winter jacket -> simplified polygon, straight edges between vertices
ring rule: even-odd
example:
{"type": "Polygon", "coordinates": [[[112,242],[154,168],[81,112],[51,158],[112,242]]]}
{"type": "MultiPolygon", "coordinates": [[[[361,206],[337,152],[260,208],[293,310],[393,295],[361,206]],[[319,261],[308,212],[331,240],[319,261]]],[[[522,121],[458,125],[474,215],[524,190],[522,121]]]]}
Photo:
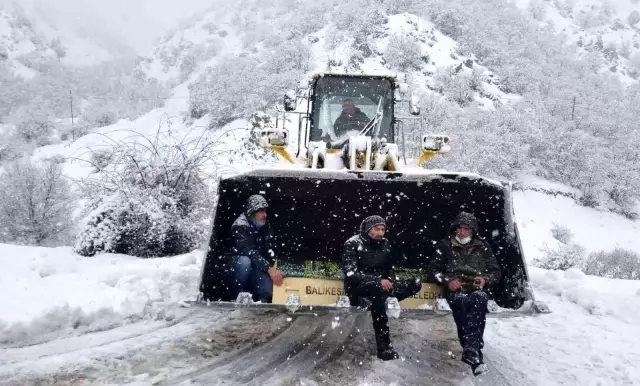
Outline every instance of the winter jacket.
{"type": "Polygon", "coordinates": [[[259,210],[268,208],[268,204],[262,196],[254,195],[249,198],[246,211],[237,218],[232,225],[231,229],[232,247],[233,254],[237,256],[245,256],[249,257],[254,268],[265,272],[276,263],[269,244],[272,235],[269,223],[259,227],[254,224],[251,219],[251,215],[259,210]]]}
{"type": "Polygon", "coordinates": [[[433,255],[428,267],[429,280],[443,284],[448,292],[448,283],[452,280],[457,279],[463,283],[462,292],[471,292],[475,291],[474,281],[476,276],[483,276],[486,282],[485,288],[497,285],[501,277],[501,271],[489,244],[478,236],[478,224],[475,217],[467,213],[461,213],[451,224],[452,233],[458,225],[462,223],[469,225],[473,230],[473,236],[472,241],[465,245],[460,244],[455,238],[454,233],[437,244],[433,255]]]}
{"type": "Polygon", "coordinates": [[[390,242],[384,238],[380,240],[374,240],[364,231],[365,223],[363,222],[359,233],[346,241],[343,248],[342,265],[346,293],[350,295],[350,289],[363,283],[367,282],[376,282],[382,288],[381,279],[392,279],[392,266],[393,262],[392,249],[390,242]]]}
{"type": "Polygon", "coordinates": [[[370,120],[365,113],[360,110],[359,108],[355,108],[354,114],[346,114],[343,112],[336,120],[334,124],[334,133],[339,137],[343,134],[350,130],[362,130],[370,120]]]}

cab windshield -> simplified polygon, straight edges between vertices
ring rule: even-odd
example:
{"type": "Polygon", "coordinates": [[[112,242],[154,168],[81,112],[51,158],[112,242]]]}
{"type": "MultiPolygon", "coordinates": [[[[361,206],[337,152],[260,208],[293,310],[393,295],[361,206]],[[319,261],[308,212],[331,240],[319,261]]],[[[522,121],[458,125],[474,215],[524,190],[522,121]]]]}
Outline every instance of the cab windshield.
{"type": "Polygon", "coordinates": [[[351,136],[361,134],[364,129],[366,135],[376,138],[384,138],[393,142],[391,124],[393,105],[393,88],[390,79],[337,77],[324,76],[319,79],[316,86],[312,118],[311,141],[343,142],[351,136]]]}

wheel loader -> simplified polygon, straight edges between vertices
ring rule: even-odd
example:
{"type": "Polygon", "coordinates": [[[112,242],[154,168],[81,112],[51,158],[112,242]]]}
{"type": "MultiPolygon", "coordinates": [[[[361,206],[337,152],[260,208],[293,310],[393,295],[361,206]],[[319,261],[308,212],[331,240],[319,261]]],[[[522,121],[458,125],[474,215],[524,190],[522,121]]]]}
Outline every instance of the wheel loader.
{"type": "Polygon", "coordinates": [[[259,130],[260,145],[279,154],[283,162],[219,180],[217,205],[214,212],[209,244],[202,270],[197,304],[214,308],[259,308],[301,313],[325,313],[364,312],[344,291],[341,258],[343,243],[355,233],[364,217],[375,214],[385,217],[388,225],[386,237],[392,242],[396,256],[394,275],[399,278],[422,278],[422,290],[416,295],[401,302],[391,298],[387,305],[390,316],[418,317],[450,312],[439,285],[427,281],[426,268],[434,251],[436,242],[444,238],[454,217],[462,210],[475,214],[480,222],[480,236],[490,243],[502,270],[502,282],[490,291],[489,316],[500,316],[532,314],[550,311],[546,305],[535,300],[528,282],[528,275],[512,206],[511,185],[470,173],[433,170],[424,167],[429,158],[450,152],[449,136],[440,134],[424,134],[419,144],[420,152],[417,162],[409,166],[401,161],[400,130],[403,123],[420,117],[419,101],[399,75],[376,75],[317,73],[286,94],[275,125],[259,130]],[[232,290],[234,266],[231,251],[230,226],[245,209],[247,198],[254,194],[262,194],[270,204],[269,222],[274,234],[270,244],[280,270],[285,274],[283,285],[273,287],[272,303],[260,303],[249,293],[234,294],[232,290]],[[403,117],[401,110],[409,111],[403,117]]]}

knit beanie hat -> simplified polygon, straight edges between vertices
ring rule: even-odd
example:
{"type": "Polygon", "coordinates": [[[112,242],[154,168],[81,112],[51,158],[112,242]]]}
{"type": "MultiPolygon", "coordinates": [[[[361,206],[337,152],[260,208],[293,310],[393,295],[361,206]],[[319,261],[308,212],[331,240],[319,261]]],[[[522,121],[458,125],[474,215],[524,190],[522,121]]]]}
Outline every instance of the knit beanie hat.
{"type": "Polygon", "coordinates": [[[371,216],[370,216],[363,220],[362,224],[360,229],[363,234],[367,234],[371,228],[372,228],[378,225],[384,225],[386,228],[386,223],[384,219],[381,216],[375,215],[371,216]]]}

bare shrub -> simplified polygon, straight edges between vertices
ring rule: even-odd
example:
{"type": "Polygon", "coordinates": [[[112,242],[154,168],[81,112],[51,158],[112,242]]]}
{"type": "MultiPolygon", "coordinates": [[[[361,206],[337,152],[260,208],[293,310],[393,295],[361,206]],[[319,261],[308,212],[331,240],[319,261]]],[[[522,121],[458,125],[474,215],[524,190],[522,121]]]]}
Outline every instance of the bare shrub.
{"type": "Polygon", "coordinates": [[[543,258],[534,260],[533,264],[543,269],[556,270],[565,270],[580,266],[583,260],[584,260],[585,250],[582,246],[575,244],[563,244],[557,249],[550,249],[547,245],[542,250],[543,254],[543,258]]]}
{"type": "Polygon", "coordinates": [[[571,231],[568,227],[559,225],[554,223],[552,229],[551,227],[551,231],[553,238],[564,244],[569,244],[571,241],[573,237],[573,233],[571,231]]]}
{"type": "Polygon", "coordinates": [[[599,251],[591,253],[586,261],[583,265],[583,270],[585,274],[617,279],[640,280],[640,255],[633,251],[621,248],[617,247],[609,252],[599,251]]]}
{"type": "Polygon", "coordinates": [[[216,141],[207,129],[199,134],[192,130],[186,135],[169,130],[164,131],[159,128],[154,137],[148,137],[136,131],[127,141],[107,138],[111,146],[95,155],[93,165],[98,177],[83,181],[86,195],[90,202],[86,222],[76,241],[75,251],[82,255],[91,256],[100,251],[129,254],[140,257],[165,256],[185,253],[197,247],[203,240],[212,203],[205,170],[211,163],[216,141]]]}

